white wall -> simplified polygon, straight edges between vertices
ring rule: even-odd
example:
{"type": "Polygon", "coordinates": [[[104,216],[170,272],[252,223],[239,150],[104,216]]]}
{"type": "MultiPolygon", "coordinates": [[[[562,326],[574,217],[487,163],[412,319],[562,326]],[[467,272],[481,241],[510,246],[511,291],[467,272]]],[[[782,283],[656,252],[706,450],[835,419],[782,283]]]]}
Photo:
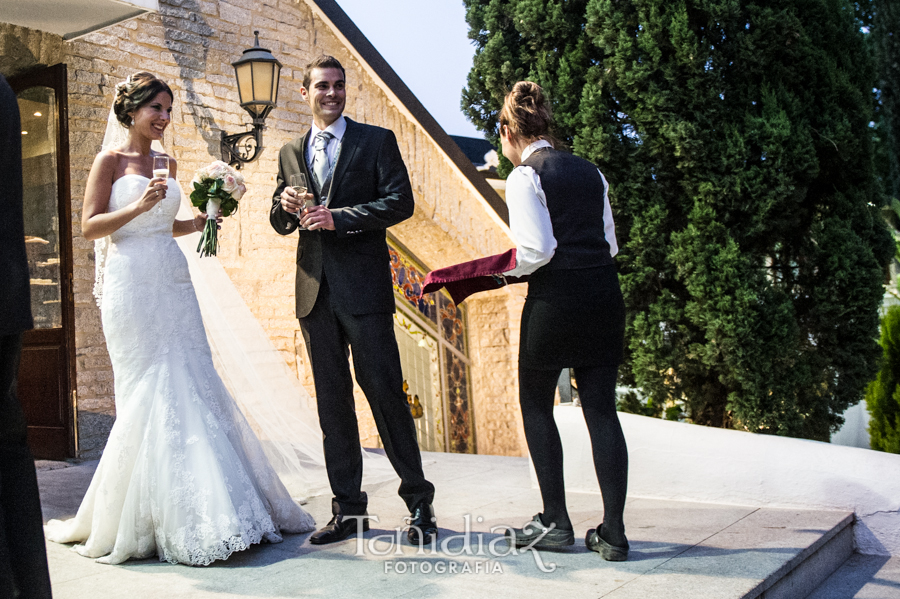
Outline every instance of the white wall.
{"type": "Polygon", "coordinates": [[[832,435],[831,444],[868,449],[871,449],[868,427],[871,416],[868,411],[865,400],[851,407],[844,412],[845,423],[837,432],[832,435]]]}

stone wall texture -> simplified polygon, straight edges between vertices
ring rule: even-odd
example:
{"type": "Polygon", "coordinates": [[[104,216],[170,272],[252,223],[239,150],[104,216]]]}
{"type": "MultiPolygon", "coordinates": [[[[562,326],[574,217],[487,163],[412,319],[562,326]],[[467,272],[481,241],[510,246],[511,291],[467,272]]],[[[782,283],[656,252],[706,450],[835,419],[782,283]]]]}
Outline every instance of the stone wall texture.
{"type": "MultiPolygon", "coordinates": [[[[224,223],[219,257],[235,285],[283,357],[312,395],[314,391],[303,339],[293,312],[296,237],[275,234],[267,219],[277,175],[277,149],[309,128],[312,113],[299,94],[305,65],[318,54],[337,56],[347,71],[347,117],[394,130],[408,168],[416,201],[415,216],[390,230],[429,269],[504,251],[512,246],[507,231],[495,221],[469,182],[404,107],[396,105],[391,94],[311,3],[289,0],[160,0],[160,13],[147,15],[102,30],[73,41],[63,41],[60,37],[0,23],[3,73],[12,74],[38,64],[66,63],[68,68],[77,361],[77,399],[80,457],[95,457],[103,447],[115,410],[112,372],[92,291],[94,272],[93,244],[80,235],[81,210],[87,174],[100,147],[115,85],[137,70],[148,70],[167,80],[175,94],[173,120],[162,143],[178,161],[178,179],[186,186],[197,167],[219,158],[220,131],[232,133],[249,128],[249,118],[239,105],[232,64],[254,42],[253,31],[258,29],[260,41],[283,63],[278,106],[267,119],[262,158],[244,168],[249,190],[236,214],[224,223]]],[[[478,454],[526,455],[517,398],[516,355],[524,289],[506,288],[467,300],[475,431],[478,454]]],[[[374,422],[362,394],[356,390],[363,444],[376,445],[374,422]]]]}

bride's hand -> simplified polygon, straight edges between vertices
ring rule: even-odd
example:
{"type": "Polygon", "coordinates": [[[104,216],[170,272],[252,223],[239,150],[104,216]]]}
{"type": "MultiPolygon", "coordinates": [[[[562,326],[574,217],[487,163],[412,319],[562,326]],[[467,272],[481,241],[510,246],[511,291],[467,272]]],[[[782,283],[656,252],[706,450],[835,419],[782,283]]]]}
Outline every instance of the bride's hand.
{"type": "Polygon", "coordinates": [[[137,207],[140,212],[146,212],[150,210],[159,203],[162,199],[166,197],[166,191],[167,187],[166,180],[162,178],[152,178],[142,196],[137,202],[137,207]]]}
{"type": "MultiPolygon", "coordinates": [[[[201,213],[196,215],[193,219],[193,224],[195,231],[202,231],[209,217],[206,213],[201,213]]],[[[217,229],[221,230],[222,216],[222,212],[221,208],[218,212],[216,220],[217,224],[217,229]]]]}

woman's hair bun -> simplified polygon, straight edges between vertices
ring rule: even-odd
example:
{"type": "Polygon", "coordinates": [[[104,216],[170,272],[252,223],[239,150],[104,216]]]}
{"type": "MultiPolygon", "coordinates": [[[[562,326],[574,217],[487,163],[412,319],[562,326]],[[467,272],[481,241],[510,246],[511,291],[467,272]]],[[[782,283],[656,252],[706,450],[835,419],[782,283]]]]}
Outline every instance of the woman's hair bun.
{"type": "Polygon", "coordinates": [[[506,96],[499,118],[500,126],[507,126],[514,136],[525,140],[546,139],[552,142],[553,138],[550,133],[553,123],[552,111],[542,88],[536,83],[529,81],[518,81],[506,96]]]}
{"type": "Polygon", "coordinates": [[[166,92],[174,102],[174,95],[167,83],[148,72],[138,72],[129,76],[125,81],[118,83],[115,87],[116,92],[113,107],[114,112],[119,122],[126,128],[130,127],[132,119],[131,114],[152,100],[161,92],[166,92]]]}

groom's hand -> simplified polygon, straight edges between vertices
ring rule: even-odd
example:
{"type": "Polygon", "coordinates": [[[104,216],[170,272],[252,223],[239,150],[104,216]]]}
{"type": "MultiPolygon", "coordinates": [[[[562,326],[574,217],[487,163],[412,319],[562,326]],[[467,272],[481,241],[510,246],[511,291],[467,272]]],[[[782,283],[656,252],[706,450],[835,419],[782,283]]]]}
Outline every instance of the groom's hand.
{"type": "Polygon", "coordinates": [[[280,197],[282,208],[287,212],[293,214],[298,214],[303,207],[305,201],[312,198],[311,194],[298,195],[294,189],[290,187],[286,187],[283,191],[280,197]]]}
{"type": "Polygon", "coordinates": [[[331,211],[326,206],[316,205],[306,210],[300,215],[300,225],[309,230],[316,230],[320,229],[331,230],[335,230],[335,227],[331,211]]]}

